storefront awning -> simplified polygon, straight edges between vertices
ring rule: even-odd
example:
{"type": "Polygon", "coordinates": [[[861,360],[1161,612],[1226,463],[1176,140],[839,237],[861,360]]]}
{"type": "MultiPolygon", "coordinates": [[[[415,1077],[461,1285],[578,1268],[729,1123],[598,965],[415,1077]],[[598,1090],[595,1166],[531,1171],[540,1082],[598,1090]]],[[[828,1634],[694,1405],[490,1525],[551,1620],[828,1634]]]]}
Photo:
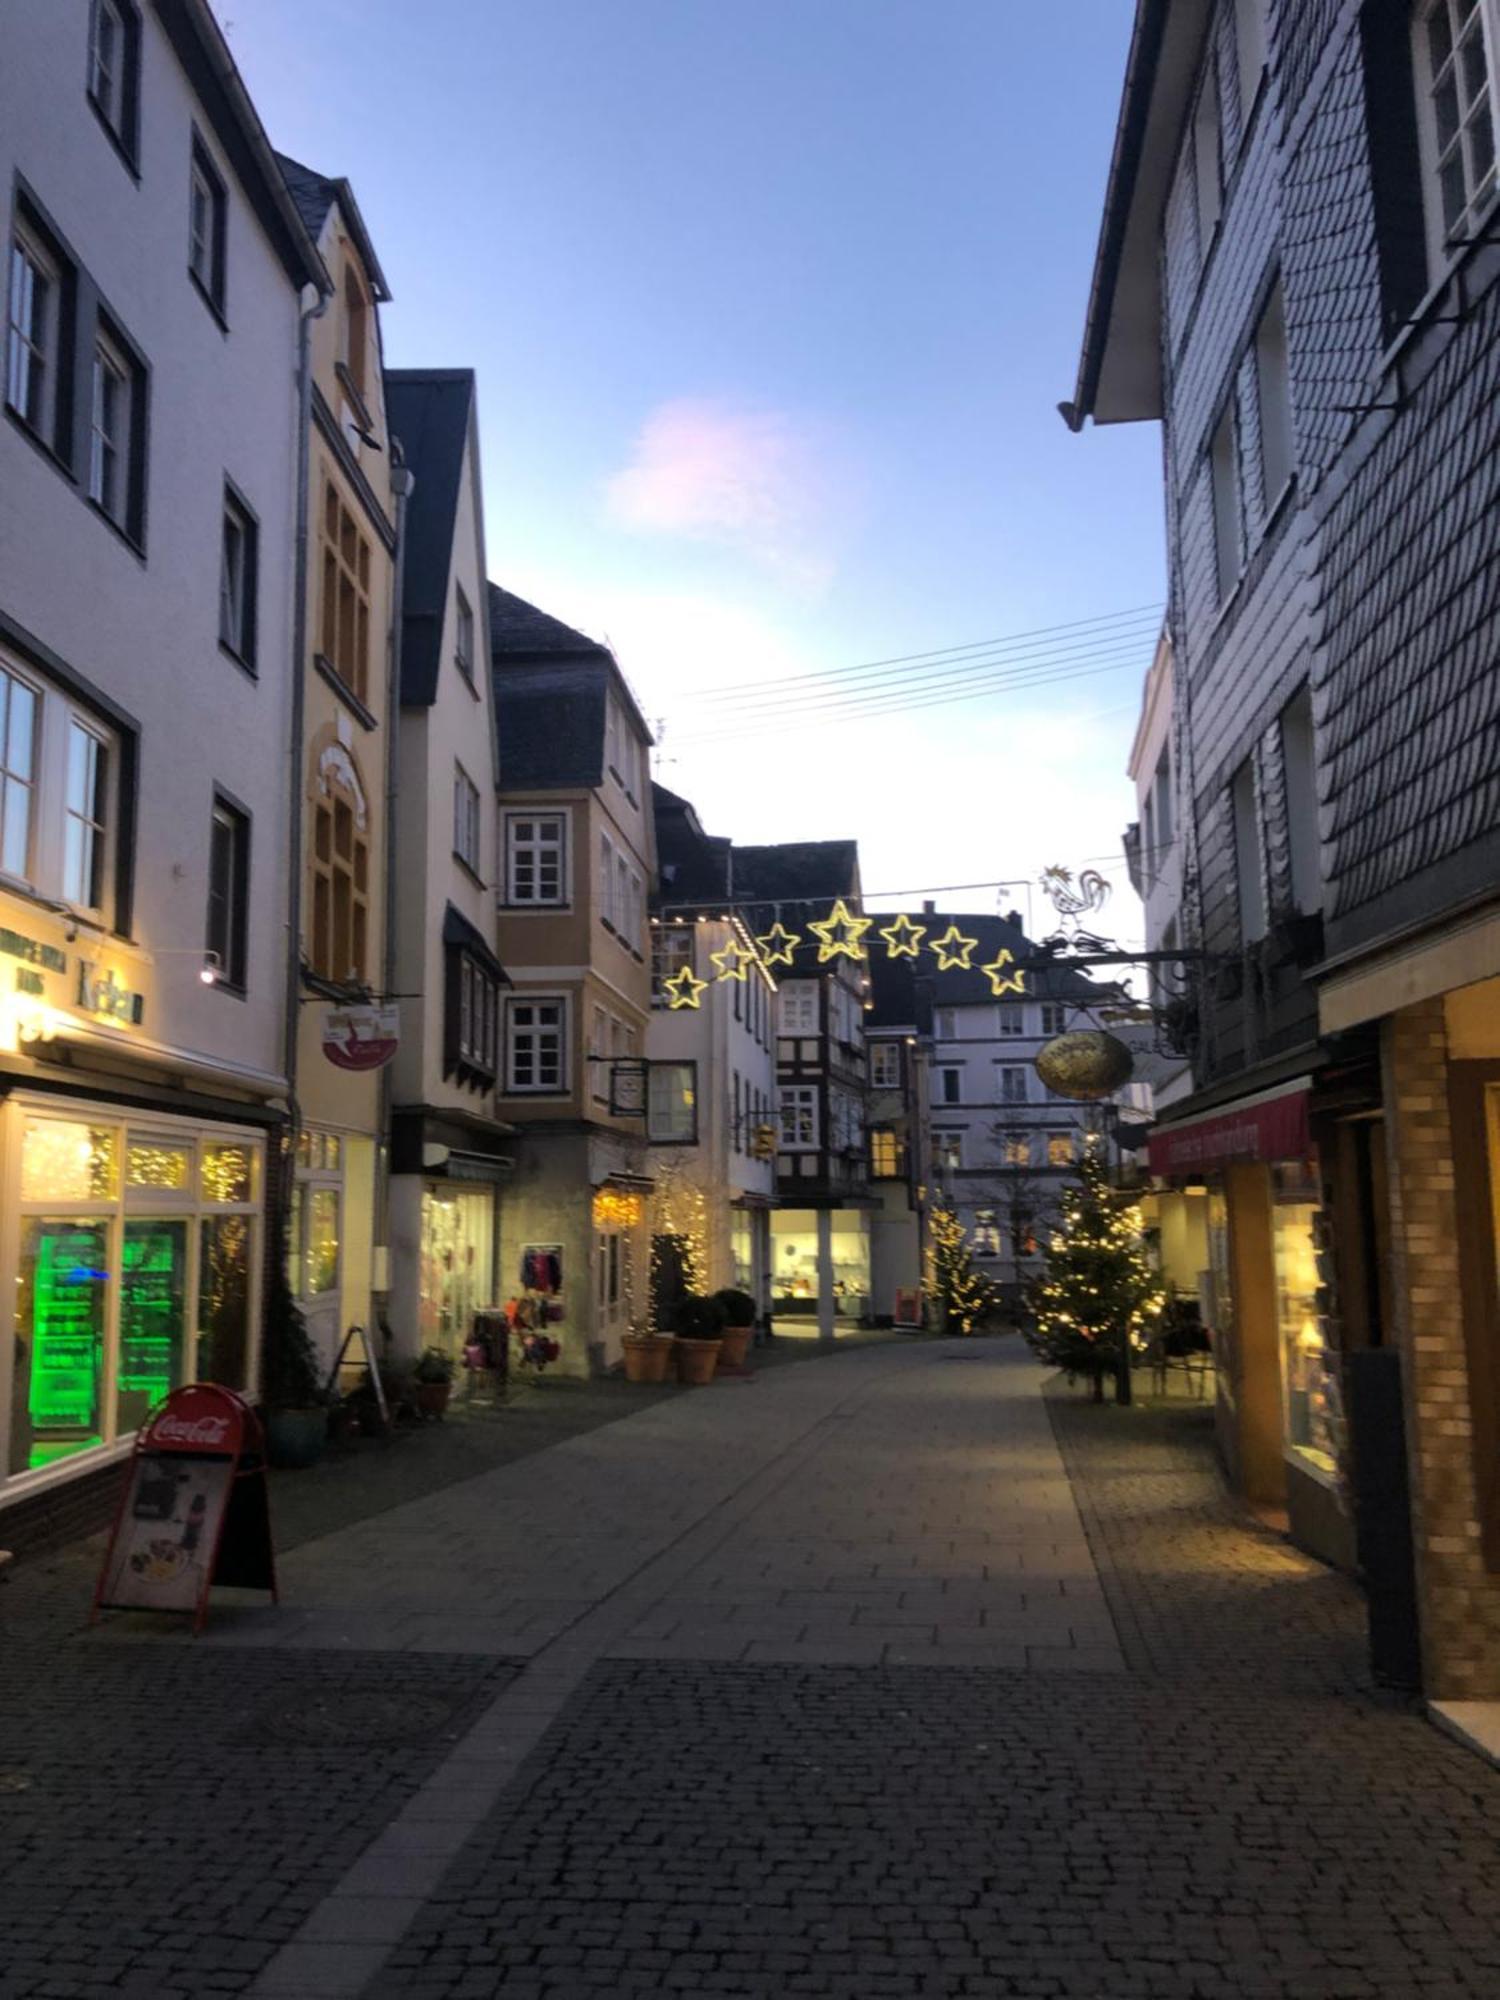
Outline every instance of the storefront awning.
{"type": "Polygon", "coordinates": [[[1148,1156],[1152,1174],[1164,1179],[1181,1179],[1235,1163],[1306,1159],[1311,1151],[1308,1112],[1309,1087],[1306,1079],[1277,1092],[1250,1099],[1209,1115],[1155,1128],[1148,1142],[1148,1156]]]}

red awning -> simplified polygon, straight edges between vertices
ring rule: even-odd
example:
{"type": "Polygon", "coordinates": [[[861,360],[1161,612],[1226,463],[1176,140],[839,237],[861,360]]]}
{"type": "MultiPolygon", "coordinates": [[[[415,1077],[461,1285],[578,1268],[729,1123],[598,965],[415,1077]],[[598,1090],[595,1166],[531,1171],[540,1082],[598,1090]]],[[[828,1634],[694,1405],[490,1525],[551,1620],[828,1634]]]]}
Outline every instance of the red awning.
{"type": "Polygon", "coordinates": [[[1233,1163],[1301,1160],[1310,1157],[1311,1147],[1308,1114],[1308,1091],[1305,1086],[1275,1097],[1155,1130],[1147,1143],[1151,1173],[1165,1179],[1182,1179],[1233,1163]]]}

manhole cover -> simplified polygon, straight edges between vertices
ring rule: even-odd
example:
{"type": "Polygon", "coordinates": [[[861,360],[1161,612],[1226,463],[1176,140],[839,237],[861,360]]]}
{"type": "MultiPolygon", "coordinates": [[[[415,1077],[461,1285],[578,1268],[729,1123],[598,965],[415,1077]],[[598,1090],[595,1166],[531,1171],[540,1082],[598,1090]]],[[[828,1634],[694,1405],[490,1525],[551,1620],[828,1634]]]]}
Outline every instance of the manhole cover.
{"type": "Polygon", "coordinates": [[[388,1692],[355,1689],[341,1695],[313,1696],[294,1705],[267,1710],[260,1716],[257,1736],[279,1742],[314,1745],[361,1745],[423,1741],[442,1733],[469,1699],[413,1692],[388,1692]]]}

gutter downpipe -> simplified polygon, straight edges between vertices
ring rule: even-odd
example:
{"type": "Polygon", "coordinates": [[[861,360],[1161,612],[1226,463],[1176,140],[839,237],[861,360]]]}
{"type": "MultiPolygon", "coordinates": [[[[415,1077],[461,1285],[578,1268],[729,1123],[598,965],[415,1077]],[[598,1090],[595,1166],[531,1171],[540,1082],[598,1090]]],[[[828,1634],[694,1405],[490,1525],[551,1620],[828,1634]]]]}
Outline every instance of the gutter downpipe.
{"type": "Polygon", "coordinates": [[[326,313],[332,294],[319,290],[315,304],[300,307],[298,341],[298,396],[297,495],[295,521],[294,602],[290,760],[291,780],[288,817],[289,848],[285,1009],[283,1064],[288,1086],[287,1158],[277,1192],[277,1221],[281,1239],[276,1254],[285,1256],[293,1183],[291,1161],[301,1120],[297,1093],[300,1010],[304,731],[305,727],[310,509],[309,505],[311,396],[311,324],[326,313]]]}
{"type": "MultiPolygon", "coordinates": [[[[384,848],[382,998],[388,1003],[397,989],[396,917],[397,913],[397,812],[399,785],[400,676],[404,609],[404,551],[408,503],[416,483],[398,438],[388,437],[392,470],[391,483],[396,505],[394,562],[387,666],[384,795],[384,848]]],[[[383,1341],[382,1356],[388,1352],[391,1336],[388,1319],[391,1288],[390,1203],[392,1120],[394,1093],[392,1066],[389,1062],[379,1071],[375,1206],[377,1240],[383,1251],[385,1287],[376,1293],[376,1315],[383,1341]]]]}

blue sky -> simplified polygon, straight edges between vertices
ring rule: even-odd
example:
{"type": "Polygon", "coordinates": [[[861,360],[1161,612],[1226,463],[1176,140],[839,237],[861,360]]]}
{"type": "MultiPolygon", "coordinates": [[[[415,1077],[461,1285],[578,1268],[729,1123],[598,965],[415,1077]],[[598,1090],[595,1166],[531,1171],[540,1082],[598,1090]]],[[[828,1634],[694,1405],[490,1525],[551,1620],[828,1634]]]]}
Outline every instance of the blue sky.
{"type": "MultiPolygon", "coordinates": [[[[706,699],[713,689],[834,670],[1159,603],[1164,586],[1158,436],[1151,426],[1069,436],[1054,408],[1071,390],[1132,10],[1125,0],[1074,0],[1050,9],[1008,0],[384,0],[215,0],[273,142],[321,170],[350,176],[396,298],[383,317],[387,359],[398,365],[472,365],[479,371],[489,563],[493,577],[613,644],[650,717],[666,721],[658,775],[694,800],[709,828],[750,840],[857,835],[871,891],[1017,877],[1115,852],[1132,803],[1123,772],[1150,641],[1131,641],[1114,670],[1065,683],[855,722],[787,701],[784,710],[706,699]]],[[[1120,870],[1120,930],[1136,927],[1120,870]]],[[[949,902],[993,908],[984,891],[949,902]]]]}

